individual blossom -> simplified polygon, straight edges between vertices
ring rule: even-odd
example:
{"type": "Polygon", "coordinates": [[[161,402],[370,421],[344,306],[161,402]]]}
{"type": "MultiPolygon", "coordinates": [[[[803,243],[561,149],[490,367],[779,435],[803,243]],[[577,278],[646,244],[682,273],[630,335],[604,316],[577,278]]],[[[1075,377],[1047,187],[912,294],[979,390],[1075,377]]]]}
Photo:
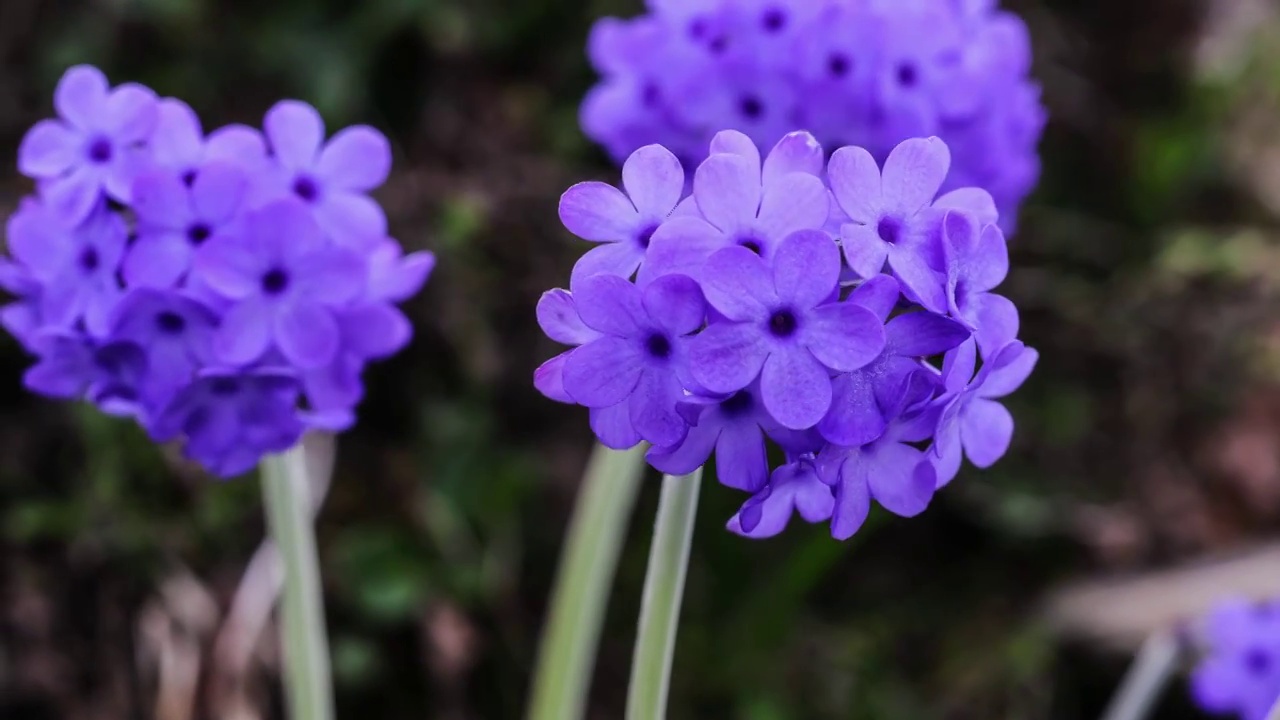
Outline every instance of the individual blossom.
{"type": "Polygon", "coordinates": [[[259,131],[244,125],[231,125],[216,129],[206,136],[199,118],[189,105],[175,98],[165,98],[159,102],[155,127],[149,139],[149,171],[162,170],[175,175],[190,186],[204,167],[210,164],[231,165],[250,175],[262,174],[267,168],[267,152],[265,140],[259,131]]]}
{"type": "Polygon", "coordinates": [[[952,211],[947,213],[943,226],[944,248],[947,258],[947,279],[946,292],[948,312],[973,331],[980,350],[988,356],[1015,339],[1019,328],[1019,319],[1016,307],[1009,299],[991,292],[1006,278],[1009,264],[1007,243],[998,225],[990,224],[979,227],[970,213],[952,211]]]}
{"type": "Polygon", "coordinates": [[[367,278],[363,258],[353,251],[328,245],[306,206],[299,200],[285,198],[248,215],[243,235],[219,237],[203,248],[196,261],[196,272],[209,287],[233,303],[223,318],[214,346],[217,357],[230,365],[247,365],[260,359],[270,350],[277,349],[289,362],[300,368],[322,367],[332,361],[339,350],[341,336],[334,308],[357,298],[367,278]]]}
{"type": "Polygon", "coordinates": [[[1266,720],[1269,712],[1280,699],[1280,604],[1274,601],[1258,602],[1243,600],[1228,600],[1217,605],[1203,621],[1201,634],[1206,654],[1191,675],[1191,689],[1195,702],[1210,713],[1235,716],[1242,720],[1266,720]]]}
{"type": "Polygon", "coordinates": [[[767,485],[753,495],[730,520],[727,526],[730,531],[746,537],[761,539],[777,535],[785,529],[793,513],[799,514],[807,523],[818,523],[830,520],[835,506],[835,496],[831,488],[819,478],[817,467],[812,457],[807,456],[776,468],[767,485]]]}
{"type": "Polygon", "coordinates": [[[977,467],[985,469],[997,462],[1009,449],[1014,429],[1014,421],[1010,412],[998,401],[1018,389],[1030,374],[1038,360],[1038,352],[1017,341],[1010,343],[987,359],[975,375],[976,355],[976,340],[969,340],[948,353],[944,363],[941,378],[945,393],[939,401],[943,407],[936,432],[934,451],[939,483],[945,485],[958,473],[962,457],[966,457],[977,467]]]}
{"type": "Polygon", "coordinates": [[[162,290],[139,288],[130,292],[117,307],[110,336],[113,341],[129,343],[140,349],[145,357],[146,380],[139,392],[141,399],[153,404],[161,404],[192,380],[200,369],[210,364],[213,356],[212,347],[220,318],[213,310],[176,290],[162,290]]]}
{"type": "Polygon", "coordinates": [[[800,231],[784,240],[770,265],[746,248],[723,249],[707,261],[702,285],[709,304],[726,319],[712,324],[692,341],[690,355],[692,377],[711,392],[730,393],[746,388],[759,376],[764,408],[784,427],[797,430],[813,427],[826,413],[832,398],[830,374],[857,370],[876,358],[884,346],[883,326],[875,315],[857,304],[835,301],[840,272],[839,250],[828,236],[818,231],[800,231]]]}
{"type": "Polygon", "coordinates": [[[565,359],[562,372],[563,389],[576,403],[601,410],[626,404],[627,418],[640,437],[660,447],[679,444],[689,428],[675,408],[687,384],[687,336],[701,328],[705,321],[705,302],[697,284],[686,276],[672,275],[656,280],[642,291],[625,279],[611,275],[597,275],[579,281],[572,290],[577,311],[583,324],[601,335],[570,352],[565,359]]]}
{"type": "Polygon", "coordinates": [[[135,343],[118,341],[98,342],[73,332],[49,330],[40,334],[33,342],[33,349],[39,360],[24,373],[23,382],[25,387],[44,396],[62,399],[88,399],[110,415],[135,416],[142,407],[141,389],[149,376],[145,352],[135,343]]]}
{"type": "Polygon", "coordinates": [[[391,148],[385,136],[369,126],[354,126],[343,129],[326,142],[324,121],[313,107],[298,101],[282,101],[269,110],[263,122],[274,167],[270,178],[272,191],[265,194],[268,199],[291,196],[303,202],[323,232],[341,245],[353,248],[364,247],[386,236],[386,219],[383,210],[367,193],[383,184],[389,173],[391,162],[391,148]]]}
{"type": "Polygon", "coordinates": [[[58,84],[53,101],[59,118],[39,122],[26,134],[19,149],[18,168],[23,174],[40,181],[44,200],[67,222],[73,224],[85,218],[98,205],[103,194],[123,203],[130,200],[133,180],[147,163],[144,146],[156,124],[158,100],[150,90],[135,84],[126,84],[111,89],[105,76],[96,68],[81,65],[69,69],[58,84]]]}

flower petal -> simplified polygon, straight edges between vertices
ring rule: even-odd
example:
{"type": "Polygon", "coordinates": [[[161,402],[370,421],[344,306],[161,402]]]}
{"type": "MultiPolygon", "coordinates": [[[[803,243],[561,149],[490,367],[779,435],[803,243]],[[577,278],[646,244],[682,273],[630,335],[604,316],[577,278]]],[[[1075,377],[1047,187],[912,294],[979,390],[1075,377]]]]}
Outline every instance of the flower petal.
{"type": "Polygon", "coordinates": [[[534,387],[550,400],[567,404],[575,404],[573,400],[564,389],[563,380],[563,369],[564,363],[569,353],[566,352],[549,359],[536,369],[534,373],[534,387]]]}
{"type": "Polygon", "coordinates": [[[645,258],[645,252],[639,245],[629,242],[608,242],[593,247],[576,262],[571,273],[571,287],[580,280],[596,275],[611,275],[626,279],[630,279],[645,258]]]}
{"type": "Polygon", "coordinates": [[[838,540],[847,540],[861,528],[868,516],[870,508],[870,494],[867,484],[866,473],[856,461],[845,462],[839,481],[835,486],[834,506],[831,522],[831,535],[838,540]]]}
{"type": "Polygon", "coordinates": [[[660,145],[648,145],[635,151],[625,162],[622,171],[623,185],[636,210],[643,216],[661,219],[670,214],[680,200],[684,189],[684,172],[679,160],[668,150],[660,145]]]}
{"type": "Polygon", "coordinates": [[[718,251],[709,258],[703,268],[701,287],[708,302],[727,318],[737,321],[764,320],[778,301],[770,270],[763,260],[746,248],[734,246],[718,251]]]}
{"type": "Polygon", "coordinates": [[[408,318],[397,307],[382,303],[366,303],[341,311],[337,318],[344,352],[362,359],[375,359],[389,357],[400,351],[411,339],[413,330],[408,318]]]}
{"type": "Polygon", "coordinates": [[[981,231],[974,253],[970,255],[966,274],[970,290],[983,291],[991,290],[1004,281],[1009,269],[1009,260],[1007,243],[1004,235],[997,225],[988,225],[981,231]]]}
{"type": "Polygon", "coordinates": [[[122,273],[127,286],[164,288],[171,287],[180,280],[190,267],[192,256],[192,250],[184,235],[170,231],[141,234],[130,247],[123,262],[122,273]]]}
{"type": "Polygon", "coordinates": [[[889,252],[889,247],[879,236],[875,228],[850,223],[843,226],[841,230],[842,246],[850,268],[861,278],[872,279],[882,272],[889,252]]]}
{"type": "Polygon", "coordinates": [[[945,194],[934,201],[933,207],[939,209],[955,209],[964,211],[973,215],[979,226],[997,223],[999,218],[997,207],[993,198],[987,190],[976,187],[967,187],[958,189],[945,194]]]}
{"type": "Polygon", "coordinates": [[[364,258],[352,251],[339,248],[331,248],[314,251],[298,258],[293,262],[292,273],[295,291],[299,297],[304,297],[318,304],[331,306],[340,305],[352,300],[363,293],[368,275],[364,258]]]}
{"type": "Polygon", "coordinates": [[[60,80],[55,90],[54,105],[60,116],[77,128],[83,130],[97,129],[100,125],[108,96],[109,84],[104,74],[96,68],[88,65],[78,65],[67,70],[60,80]]]}
{"type": "Polygon", "coordinates": [[[629,401],[624,401],[616,405],[605,408],[592,408],[589,413],[589,423],[602,445],[617,450],[626,450],[640,443],[642,439],[633,426],[630,419],[629,401]]]}
{"type": "Polygon", "coordinates": [[[63,173],[77,161],[79,137],[63,123],[55,120],[42,120],[30,129],[22,139],[18,152],[18,168],[22,174],[32,178],[51,177],[63,173]]]}
{"type": "Polygon", "coordinates": [[[158,99],[154,92],[138,84],[129,83],[117,87],[110,93],[105,106],[103,120],[106,128],[118,144],[123,145],[144,141],[152,134],[158,119],[158,99]]]}
{"type": "Polygon", "coordinates": [[[1025,381],[1037,364],[1039,356],[1037,351],[1028,347],[1016,352],[1008,346],[997,354],[996,359],[992,364],[993,368],[989,370],[977,391],[978,396],[991,399],[1003,397],[1017,390],[1025,381]]]}
{"type": "Polygon", "coordinates": [[[244,125],[228,125],[213,131],[205,142],[204,159],[210,162],[229,162],[247,172],[256,172],[266,163],[268,152],[265,139],[259,131],[244,125]]]}
{"type": "Polygon", "coordinates": [[[759,149],[751,138],[738,130],[724,130],[713,136],[709,149],[708,155],[723,154],[737,155],[748,161],[750,165],[758,171],[761,165],[759,149]]]}
{"type": "Polygon", "coordinates": [[[640,291],[625,279],[611,275],[595,275],[573,285],[573,295],[579,316],[587,327],[606,334],[621,337],[629,337],[637,334],[640,329],[648,325],[648,318],[642,304],[640,291]]]}
{"type": "Polygon", "coordinates": [[[298,367],[306,369],[323,367],[332,363],[336,356],[341,339],[337,323],[329,310],[320,305],[307,302],[293,302],[277,312],[274,319],[274,336],[278,347],[286,359],[298,367]]]}
{"type": "Polygon", "coordinates": [[[661,327],[677,336],[687,335],[701,328],[706,318],[706,305],[702,292],[697,283],[687,276],[681,275],[667,275],[655,281],[645,288],[642,295],[642,304],[649,317],[661,327]]]}
{"type": "Polygon", "coordinates": [[[783,240],[774,256],[773,263],[774,283],[779,301],[795,308],[811,308],[831,296],[838,283],[842,265],[839,248],[833,240],[820,230],[803,230],[791,234],[783,240]]]}
{"type": "Polygon", "coordinates": [[[628,398],[636,388],[642,372],[641,358],[635,345],[621,338],[606,336],[586,344],[571,352],[566,360],[564,370],[564,386],[567,393],[578,403],[588,407],[599,408],[613,406],[628,398]]]}
{"type": "MultiPolygon", "coordinates": [[[[649,450],[646,457],[650,465],[661,472],[673,475],[687,475],[706,463],[716,446],[717,440],[721,434],[721,426],[709,423],[704,425],[697,425],[690,427],[686,436],[680,443],[664,448],[655,447],[649,450]]],[[[724,483],[725,474],[719,459],[717,465],[720,478],[724,483]]]]}
{"type": "Polygon", "coordinates": [[[865,372],[857,371],[836,376],[832,382],[833,398],[830,408],[817,427],[823,438],[835,445],[843,447],[859,447],[874,441],[883,435],[887,424],[876,399],[875,386],[875,377],[865,372]]]}
{"type": "Polygon", "coordinates": [[[103,199],[102,179],[95,169],[82,167],[69,174],[40,185],[41,195],[48,206],[66,222],[73,224],[84,220],[103,199]]]}
{"type": "Polygon", "coordinates": [[[583,182],[570,187],[561,197],[559,205],[559,215],[562,223],[570,232],[582,239],[594,242],[622,242],[630,239],[637,230],[640,220],[638,212],[626,195],[613,186],[599,182],[583,182]]]}
{"type": "Polygon", "coordinates": [[[369,242],[385,237],[387,233],[387,221],[383,209],[378,203],[368,196],[339,190],[325,194],[323,199],[315,208],[315,214],[325,231],[336,243],[353,248],[365,247],[369,242]]]}
{"type": "Polygon", "coordinates": [[[895,355],[914,357],[925,357],[942,354],[956,347],[970,337],[969,331],[962,325],[946,317],[925,311],[903,314],[891,320],[885,327],[886,347],[895,355]]]}
{"type": "Polygon", "coordinates": [[[196,254],[194,264],[195,273],[214,291],[228,298],[236,299],[248,297],[259,292],[262,275],[269,269],[268,262],[248,244],[229,237],[215,237],[200,248],[196,254]]]}
{"type": "Polygon", "coordinates": [[[942,313],[946,311],[947,304],[943,277],[933,270],[921,255],[907,248],[893,247],[888,254],[888,264],[901,284],[904,294],[910,299],[914,299],[926,309],[935,312],[942,313]]]}
{"type": "Polygon", "coordinates": [[[272,317],[264,303],[256,298],[251,298],[240,302],[228,310],[224,316],[214,343],[214,351],[221,361],[234,365],[246,365],[257,360],[265,354],[271,344],[272,334],[272,317]]]}
{"type": "Polygon", "coordinates": [[[768,349],[758,328],[749,323],[715,323],[691,340],[689,348],[690,372],[698,383],[713,392],[720,393],[736,392],[750,385],[759,375],[768,355],[768,349]]]}
{"type": "Polygon", "coordinates": [[[147,142],[155,159],[162,168],[183,172],[194,168],[202,158],[204,142],[202,127],[198,116],[186,103],[174,98],[166,98],[158,102],[156,124],[147,142]]]}
{"type": "Polygon", "coordinates": [[[833,154],[828,165],[828,176],[832,191],[840,207],[856,224],[865,225],[878,221],[881,206],[882,184],[879,166],[868,151],[860,147],[852,146],[838,149],[833,154]]]}
{"type": "Polygon", "coordinates": [[[858,305],[847,302],[837,302],[820,306],[807,318],[802,330],[804,344],[817,360],[827,367],[839,372],[848,372],[864,367],[879,356],[885,347],[885,336],[884,327],[872,312],[858,305]]]}
{"type": "Polygon", "coordinates": [[[764,188],[759,217],[760,227],[773,238],[778,238],[799,230],[819,229],[824,226],[828,217],[830,204],[828,190],[818,177],[802,173],[790,173],[764,188]]]}
{"type": "Polygon", "coordinates": [[[932,202],[945,179],[950,165],[950,151],[944,142],[936,137],[924,138],[913,138],[900,143],[889,155],[884,166],[882,188],[884,207],[893,209],[905,215],[911,215],[932,202]]]}
{"type": "Polygon", "coordinates": [[[764,435],[754,422],[738,422],[725,425],[716,443],[716,468],[719,481],[725,486],[749,492],[757,492],[769,481],[768,465],[764,435]]]}
{"type": "Polygon", "coordinates": [[[762,190],[760,182],[759,167],[739,155],[717,154],[711,156],[697,168],[693,185],[696,202],[703,215],[709,222],[722,230],[732,231],[754,220],[760,206],[762,190]]]}
{"type": "Polygon", "coordinates": [[[247,178],[240,169],[230,164],[218,163],[206,165],[197,175],[191,189],[192,204],[200,219],[219,224],[229,220],[242,208],[248,186],[247,178]]]}
{"type": "Polygon", "coordinates": [[[798,131],[785,135],[770,152],[764,162],[762,177],[767,197],[769,188],[790,173],[802,173],[818,177],[822,177],[824,161],[823,148],[810,132],[798,131]]]}
{"type": "Polygon", "coordinates": [[[651,371],[644,371],[630,399],[630,412],[633,425],[642,438],[658,447],[665,447],[677,444],[684,440],[689,427],[676,410],[676,404],[683,394],[681,386],[674,374],[651,371]]]}
{"type": "Polygon", "coordinates": [[[984,357],[990,357],[997,351],[1016,339],[1020,325],[1018,312],[1015,305],[1005,297],[989,293],[982,293],[970,299],[970,312],[966,313],[966,319],[970,320],[977,328],[975,332],[979,347],[984,357]]]}
{"type": "Polygon", "coordinates": [[[571,292],[561,289],[554,289],[544,293],[537,304],[536,314],[539,325],[550,339],[568,345],[581,345],[598,338],[600,334],[586,326],[580,318],[571,292]]]}
{"type": "Polygon", "coordinates": [[[700,217],[679,217],[668,220],[659,227],[652,236],[637,278],[637,284],[643,287],[656,278],[668,274],[685,274],[699,281],[702,277],[702,271],[707,259],[715,252],[729,246],[725,235],[700,217]]]}
{"type": "MultiPolygon", "coordinates": [[[[761,378],[762,397],[765,408],[777,422],[788,429],[799,430],[813,427],[825,416],[831,404],[832,396],[831,380],[827,370],[808,350],[797,345],[774,350],[765,361],[761,378]]],[[[857,308],[859,312],[869,314],[861,308],[857,308]]]]}
{"type": "Polygon", "coordinates": [[[937,482],[933,467],[921,451],[907,445],[895,442],[884,442],[876,445],[868,461],[868,483],[872,495],[886,510],[903,517],[913,517],[926,509],[936,489],[937,482]]]}
{"type": "Polygon", "coordinates": [[[785,529],[793,513],[793,497],[791,492],[769,486],[748,500],[730,520],[726,528],[738,535],[755,539],[764,539],[778,535],[785,529]]]}
{"type": "Polygon", "coordinates": [[[269,110],[264,119],[264,128],[272,151],[280,164],[288,170],[309,170],[315,164],[323,142],[325,132],[324,123],[318,112],[311,105],[295,100],[285,100],[278,103],[269,110]]]}
{"type": "Polygon", "coordinates": [[[900,297],[899,283],[889,275],[877,274],[859,285],[847,298],[847,302],[853,303],[866,308],[875,314],[882,322],[886,321],[891,313],[896,307],[900,297]]]}
{"type": "Polygon", "coordinates": [[[176,174],[162,171],[145,174],[137,178],[134,184],[132,207],[137,215],[140,228],[145,231],[149,229],[160,229],[184,232],[193,218],[190,195],[188,189],[176,174]]]}
{"type": "Polygon", "coordinates": [[[974,465],[982,469],[990,467],[1006,453],[1011,442],[1014,428],[1014,421],[1012,416],[1004,406],[997,402],[981,398],[974,398],[966,405],[959,418],[961,433],[965,454],[974,465]]]}
{"type": "Polygon", "coordinates": [[[390,144],[382,133],[369,126],[358,125],[346,128],[334,135],[320,153],[315,169],[318,175],[326,181],[326,186],[360,192],[367,192],[383,184],[389,174],[392,162],[390,144]]]}

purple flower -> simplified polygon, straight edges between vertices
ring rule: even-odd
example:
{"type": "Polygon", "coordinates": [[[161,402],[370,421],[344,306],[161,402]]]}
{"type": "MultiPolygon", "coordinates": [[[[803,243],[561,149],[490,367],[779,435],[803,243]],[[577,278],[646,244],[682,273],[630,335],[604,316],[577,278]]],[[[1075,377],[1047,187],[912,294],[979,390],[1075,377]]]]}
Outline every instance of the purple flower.
{"type": "Polygon", "coordinates": [[[793,452],[812,451],[818,449],[812,436],[784,428],[765,411],[758,383],[720,399],[692,397],[677,404],[677,408],[691,428],[681,444],[666,448],[652,448],[647,455],[648,463],[662,472],[674,475],[688,474],[704,464],[715,451],[717,478],[726,486],[755,493],[764,486],[769,476],[765,439],[767,435],[793,452]]]}
{"type": "Polygon", "coordinates": [[[1019,327],[1018,312],[1011,301],[990,291],[1003,282],[1008,271],[1008,251],[1004,236],[997,225],[989,224],[979,230],[974,221],[966,212],[949,211],[944,221],[944,235],[948,269],[946,292],[949,313],[973,330],[980,349],[986,357],[1016,339],[1019,327]]]}
{"type": "Polygon", "coordinates": [[[937,138],[906,140],[890,153],[882,174],[870,152],[856,147],[841,148],[833,154],[828,170],[833,193],[840,206],[850,219],[841,232],[845,254],[852,269],[862,277],[869,278],[882,271],[886,263],[900,281],[909,297],[933,312],[944,312],[946,308],[942,278],[943,259],[937,232],[941,216],[931,205],[946,176],[949,165],[949,153],[946,145],[937,138]]]}
{"type": "Polygon", "coordinates": [[[27,203],[9,219],[7,230],[9,246],[13,255],[39,285],[40,320],[45,327],[69,329],[82,322],[89,335],[101,337],[107,332],[110,317],[122,293],[116,275],[127,240],[127,231],[122,220],[101,205],[79,225],[74,226],[43,204],[27,203]]]}
{"type": "Polygon", "coordinates": [[[19,168],[22,173],[41,182],[41,194],[67,222],[74,223],[86,217],[99,201],[102,193],[122,202],[129,202],[133,179],[146,161],[142,146],[151,134],[157,119],[157,99],[152,91],[135,84],[127,84],[111,89],[105,76],[95,68],[83,65],[70,68],[64,75],[55,90],[55,105],[60,119],[39,121],[25,136],[19,149],[19,168]]]}
{"type": "Polygon", "coordinates": [[[360,295],[367,277],[363,258],[350,250],[329,246],[303,202],[286,198],[247,216],[245,232],[239,237],[222,236],[206,244],[196,258],[196,273],[214,290],[232,302],[215,341],[215,353],[223,362],[242,366],[259,360],[273,347],[278,349],[287,361],[301,368],[321,367],[331,362],[339,352],[340,332],[334,309],[360,295]]]}
{"type": "Polygon", "coordinates": [[[826,414],[832,399],[830,373],[855,371],[875,359],[884,347],[883,325],[873,313],[858,305],[833,301],[840,274],[839,250],[827,235],[818,231],[800,231],[783,241],[770,265],[746,248],[734,247],[719,251],[704,267],[703,289],[711,306],[725,317],[725,321],[714,323],[692,341],[690,355],[692,378],[713,393],[733,393],[746,387],[760,376],[764,408],[784,427],[797,430],[813,427],[826,414]]]}
{"type": "Polygon", "coordinates": [[[199,369],[212,362],[212,345],[219,319],[211,309],[177,291],[142,288],[130,292],[117,308],[111,334],[112,340],[130,343],[142,349],[146,359],[147,374],[142,399],[153,404],[161,404],[193,379],[199,369]]]}
{"type": "Polygon", "coordinates": [[[199,118],[187,104],[175,98],[165,98],[159,102],[156,125],[149,141],[151,168],[172,172],[190,185],[205,166],[211,164],[231,164],[250,174],[262,173],[266,168],[267,153],[265,141],[260,132],[244,125],[231,125],[215,130],[206,137],[199,118]]]}
{"type": "Polygon", "coordinates": [[[939,484],[944,485],[954,478],[961,464],[962,453],[977,467],[985,469],[997,462],[1006,452],[1011,442],[1014,426],[1013,417],[1005,407],[997,401],[1019,388],[1030,374],[1038,360],[1038,353],[1015,340],[994,354],[975,375],[976,342],[971,339],[946,355],[941,378],[946,392],[942,400],[944,407],[938,423],[934,452],[939,484]]]}
{"type": "Polygon", "coordinates": [[[564,226],[580,238],[601,244],[582,257],[574,267],[574,280],[602,273],[630,278],[641,264],[652,237],[680,201],[684,186],[684,172],[679,161],[671,152],[660,146],[647,146],[634,151],[623,166],[622,177],[625,193],[610,185],[599,182],[584,182],[573,186],[563,194],[558,209],[564,226]]]}
{"type": "Polygon", "coordinates": [[[79,334],[51,331],[40,335],[33,348],[38,357],[37,363],[27,370],[23,378],[23,385],[36,393],[59,399],[87,399],[99,405],[105,413],[124,416],[133,415],[140,409],[140,390],[147,376],[147,366],[144,351],[135,344],[127,342],[96,343],[79,334]]]}
{"type": "Polygon", "coordinates": [[[1191,675],[1192,696],[1203,709],[1216,714],[1235,714],[1242,720],[1265,720],[1274,704],[1280,700],[1280,606],[1274,601],[1262,603],[1242,600],[1231,600],[1218,604],[1205,620],[1203,627],[1207,654],[1191,675]]]}
{"type": "Polygon", "coordinates": [[[795,231],[822,228],[829,212],[829,195],[819,176],[822,170],[822,149],[808,133],[793,133],[781,139],[762,166],[755,145],[743,134],[730,130],[717,135],[711,144],[711,156],[699,166],[694,176],[693,197],[698,212],[672,218],[654,232],[650,252],[640,275],[641,285],[652,277],[673,273],[687,274],[701,281],[703,264],[716,252],[727,247],[743,247],[769,260],[782,240],[795,231]]]}
{"type": "Polygon", "coordinates": [[[159,412],[149,427],[152,437],[162,443],[183,437],[185,454],[219,476],[232,477],[248,471],[256,465],[264,454],[284,451],[298,442],[305,428],[296,410],[299,388],[291,373],[280,369],[229,370],[203,369],[198,379],[187,386],[159,412]]]}
{"type": "Polygon", "coordinates": [[[185,275],[191,266],[193,257],[202,245],[216,235],[236,234],[248,188],[248,179],[235,165],[214,164],[202,168],[188,185],[181,174],[171,171],[152,172],[139,178],[134,187],[133,209],[137,217],[137,238],[128,251],[123,266],[123,277],[130,286],[171,287],[185,275]]]}
{"type": "Polygon", "coordinates": [[[832,489],[820,479],[814,461],[807,457],[776,468],[767,485],[749,499],[726,525],[730,531],[743,536],[758,539],[775,536],[784,530],[794,510],[808,523],[818,523],[830,520],[836,503],[832,489]]]}
{"type": "Polygon", "coordinates": [[[686,336],[703,326],[706,311],[702,294],[694,281],[678,274],[657,279],[642,291],[624,279],[613,275],[596,275],[579,281],[574,288],[574,304],[584,326],[602,335],[571,351],[563,362],[562,385],[567,396],[586,407],[608,409],[626,402],[627,416],[639,437],[663,448],[683,441],[688,427],[675,408],[686,387],[686,336]]]}
{"type": "MultiPolygon", "coordinates": [[[[885,325],[885,348],[876,360],[863,368],[837,376],[833,381],[833,401],[829,411],[817,427],[825,439],[836,445],[856,447],[872,442],[882,435],[908,389],[910,377],[922,369],[920,358],[945,353],[968,339],[970,334],[964,327],[954,321],[927,311],[900,314],[885,325]]],[[[884,301],[889,292],[897,299],[897,284],[888,276],[878,276],[862,285],[848,300],[866,307],[883,320],[893,305],[884,301]]]]}
{"type": "Polygon", "coordinates": [[[386,236],[386,218],[380,206],[366,194],[381,185],[387,178],[391,164],[390,146],[385,136],[368,126],[353,126],[340,131],[326,145],[324,123],[316,110],[309,105],[296,101],[281,101],[268,112],[264,121],[265,131],[277,168],[273,178],[274,197],[291,196],[298,198],[309,208],[320,228],[338,244],[353,248],[364,247],[386,236]]]}

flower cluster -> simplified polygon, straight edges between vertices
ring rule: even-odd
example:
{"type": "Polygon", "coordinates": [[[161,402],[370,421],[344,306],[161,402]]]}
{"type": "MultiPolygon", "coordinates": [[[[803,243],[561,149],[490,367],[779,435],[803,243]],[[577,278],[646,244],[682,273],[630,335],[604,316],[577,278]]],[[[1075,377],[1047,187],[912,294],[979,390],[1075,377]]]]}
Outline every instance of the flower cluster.
{"type": "Polygon", "coordinates": [[[586,134],[604,146],[619,162],[643,145],[659,142],[687,161],[701,159],[707,141],[721,129],[740,129],[764,150],[794,128],[807,129],[828,146],[860,145],[882,161],[896,144],[911,137],[940,136],[948,143],[956,161],[943,189],[981,187],[995,197],[1004,231],[1011,233],[1018,205],[1039,179],[1037,146],[1045,121],[1039,88],[1029,77],[1031,54],[1027,27],[1018,17],[998,9],[994,0],[649,0],[649,13],[629,20],[606,18],[597,23],[589,40],[588,55],[603,79],[585,99],[580,118],[586,134]]]}
{"type": "Polygon", "coordinates": [[[906,140],[891,152],[882,168],[862,147],[841,147],[826,162],[822,148],[808,132],[787,134],[762,161],[753,140],[736,130],[717,133],[685,196],[686,177],[678,157],[659,145],[644,146],[625,160],[621,189],[599,182],[580,183],[562,195],[560,218],[573,235],[597,243],[574,267],[569,289],[546,292],[536,309],[546,335],[573,348],[539,367],[534,384],[550,399],[589,407],[591,426],[603,444],[617,449],[648,442],[648,462],[665,473],[687,474],[714,457],[720,482],[753,495],[728,525],[739,534],[761,538],[781,532],[795,510],[808,522],[829,522],[835,538],[849,538],[866,519],[872,499],[902,517],[915,515],[957,474],[963,457],[986,468],[1007,452],[1014,420],[998,400],[1018,388],[1039,357],[1017,340],[1018,314],[1011,301],[991,291],[1006,277],[1009,256],[994,202],[985,190],[964,187],[938,197],[950,164],[948,148],[938,137],[906,140]],[[767,439],[781,448],[786,462],[771,472],[767,439]]]}
{"type": "Polygon", "coordinates": [[[249,470],[264,454],[289,448],[308,426],[337,430],[349,427],[362,394],[361,373],[366,362],[393,354],[410,340],[411,326],[394,304],[416,294],[435,264],[429,252],[405,255],[388,235],[384,213],[367,193],[383,183],[390,169],[390,146],[383,135],[364,125],[344,129],[326,142],[323,121],[312,107],[297,101],[282,101],[266,114],[263,131],[233,125],[206,134],[189,106],[132,83],[112,88],[98,69],[79,65],[68,70],[55,90],[56,119],[42,120],[27,133],[19,149],[19,170],[37,182],[38,194],[23,201],[6,226],[11,259],[0,264],[0,284],[18,299],[0,311],[0,321],[38,360],[23,378],[28,389],[56,398],[86,398],[112,414],[135,418],[156,441],[185,440],[185,453],[217,475],[230,476],[249,470]]]}
{"type": "Polygon", "coordinates": [[[1208,652],[1192,674],[1192,693],[1197,703],[1207,711],[1217,714],[1234,714],[1242,720],[1265,720],[1271,708],[1280,702],[1280,602],[1274,601],[1260,603],[1241,600],[1230,600],[1222,603],[1209,614],[1203,625],[1203,637],[1208,652]]]}

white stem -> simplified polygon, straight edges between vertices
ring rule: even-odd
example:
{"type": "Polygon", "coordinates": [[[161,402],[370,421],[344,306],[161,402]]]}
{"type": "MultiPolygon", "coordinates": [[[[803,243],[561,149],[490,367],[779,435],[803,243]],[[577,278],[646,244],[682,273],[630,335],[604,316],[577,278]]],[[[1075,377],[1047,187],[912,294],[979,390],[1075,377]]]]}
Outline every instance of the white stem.
{"type": "Polygon", "coordinates": [[[1103,720],[1144,720],[1151,712],[1178,664],[1180,656],[1180,643],[1173,632],[1159,632],[1146,639],[1125,676],[1118,691],[1103,716],[1103,720]]]}

